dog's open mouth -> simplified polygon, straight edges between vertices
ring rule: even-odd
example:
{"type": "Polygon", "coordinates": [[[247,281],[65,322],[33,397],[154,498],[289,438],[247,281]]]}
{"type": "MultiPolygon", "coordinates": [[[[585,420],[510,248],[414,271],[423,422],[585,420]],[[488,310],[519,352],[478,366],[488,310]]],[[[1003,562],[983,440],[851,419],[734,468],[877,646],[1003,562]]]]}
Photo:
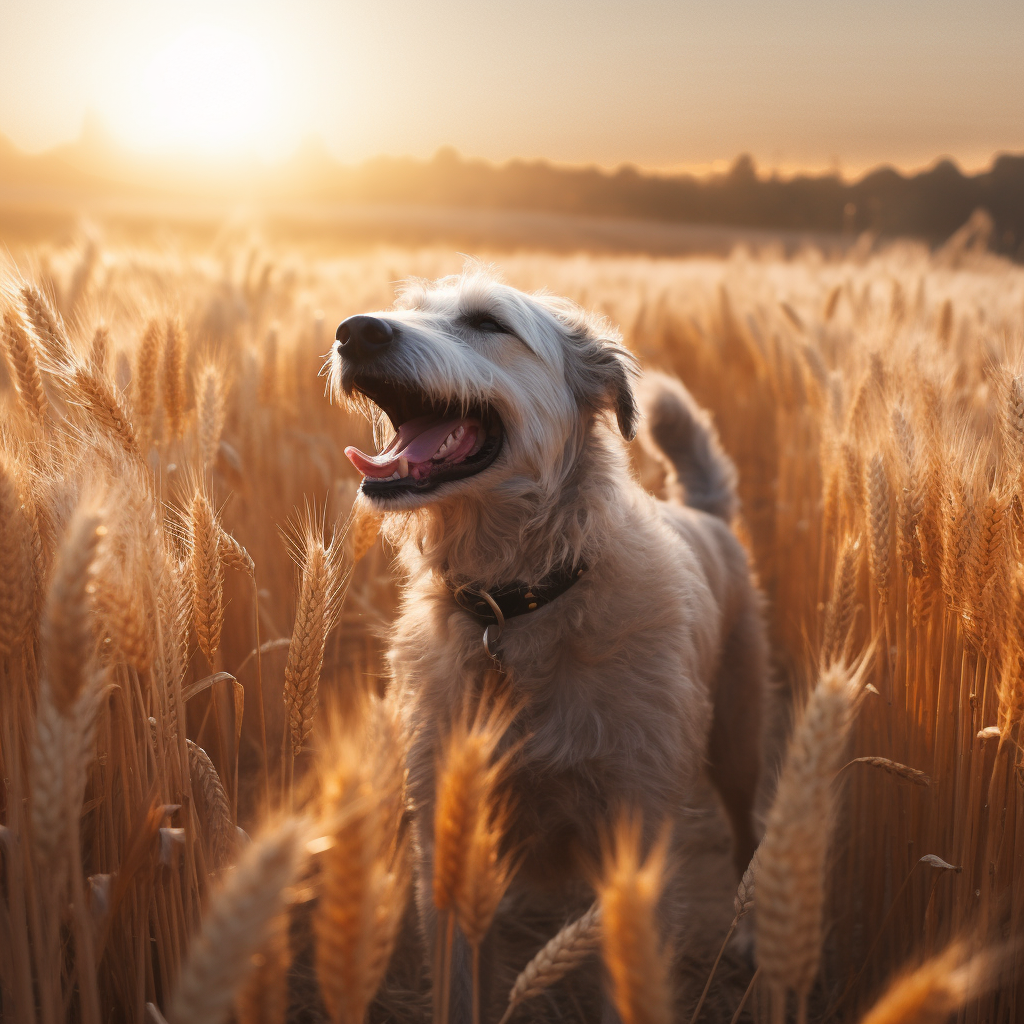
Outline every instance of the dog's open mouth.
{"type": "Polygon", "coordinates": [[[403,493],[429,491],[441,484],[473,476],[488,467],[497,456],[502,446],[504,432],[500,419],[492,409],[480,406],[463,409],[458,403],[433,400],[410,386],[382,379],[357,379],[352,386],[381,409],[395,428],[396,434],[378,455],[368,455],[353,446],[345,448],[345,454],[363,476],[362,489],[367,495],[381,497],[403,493]]]}

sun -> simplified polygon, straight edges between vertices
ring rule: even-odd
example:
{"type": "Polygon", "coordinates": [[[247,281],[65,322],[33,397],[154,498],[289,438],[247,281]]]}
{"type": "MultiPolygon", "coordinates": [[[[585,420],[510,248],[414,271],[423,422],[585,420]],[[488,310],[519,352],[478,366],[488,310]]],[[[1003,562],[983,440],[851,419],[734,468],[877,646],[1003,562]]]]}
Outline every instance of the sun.
{"type": "Polygon", "coordinates": [[[144,59],[135,88],[128,95],[122,129],[132,142],[147,149],[182,150],[218,154],[260,145],[273,117],[274,93],[270,63],[261,47],[251,38],[220,26],[193,25],[179,31],[144,59]]]}

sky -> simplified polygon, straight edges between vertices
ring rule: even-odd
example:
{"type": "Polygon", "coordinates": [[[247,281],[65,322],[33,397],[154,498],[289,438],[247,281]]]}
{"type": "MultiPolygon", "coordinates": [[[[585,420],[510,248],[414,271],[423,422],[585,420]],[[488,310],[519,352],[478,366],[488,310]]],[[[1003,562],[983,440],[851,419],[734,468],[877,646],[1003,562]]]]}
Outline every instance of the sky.
{"type": "Polygon", "coordinates": [[[350,163],[378,154],[428,156],[444,145],[484,159],[543,158],[562,163],[700,170],[725,166],[741,153],[751,153],[761,168],[781,171],[835,169],[851,175],[883,162],[912,170],[947,155],[969,170],[984,167],[998,151],[1024,151],[1024,0],[843,0],[700,0],[517,0],[273,0],[88,0],[0,0],[0,132],[34,152],[77,137],[89,111],[130,148],[151,152],[254,153],[268,160],[287,157],[303,139],[317,135],[336,157],[350,163]]]}

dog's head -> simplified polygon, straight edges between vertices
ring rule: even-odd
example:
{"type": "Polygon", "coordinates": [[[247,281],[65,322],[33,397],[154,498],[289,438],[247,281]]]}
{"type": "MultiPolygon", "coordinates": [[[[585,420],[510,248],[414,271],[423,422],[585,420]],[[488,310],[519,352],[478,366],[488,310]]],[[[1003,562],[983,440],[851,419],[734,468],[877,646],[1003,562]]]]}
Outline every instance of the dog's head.
{"type": "Polygon", "coordinates": [[[613,413],[623,437],[633,438],[638,415],[633,392],[636,363],[609,325],[566,300],[523,293],[480,272],[405,287],[394,310],[347,318],[339,327],[329,369],[334,393],[360,406],[372,416],[381,452],[370,456],[351,446],[345,452],[363,476],[362,493],[384,510],[414,509],[455,495],[485,497],[513,481],[542,490],[557,487],[572,463],[590,427],[605,411],[613,413]]]}

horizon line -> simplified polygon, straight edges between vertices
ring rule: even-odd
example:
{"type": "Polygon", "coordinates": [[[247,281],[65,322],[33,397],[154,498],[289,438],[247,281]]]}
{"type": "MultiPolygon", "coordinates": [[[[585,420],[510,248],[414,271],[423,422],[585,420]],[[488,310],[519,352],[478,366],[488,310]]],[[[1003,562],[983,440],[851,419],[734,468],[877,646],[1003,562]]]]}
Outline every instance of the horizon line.
{"type": "Polygon", "coordinates": [[[408,161],[429,164],[450,155],[465,163],[481,163],[497,168],[516,163],[543,164],[559,170],[572,171],[596,170],[609,176],[629,169],[649,177],[673,178],[686,177],[705,180],[726,175],[742,161],[750,160],[759,180],[833,177],[845,183],[853,183],[875,172],[890,169],[906,177],[925,173],[944,163],[951,163],[963,176],[974,176],[989,171],[1000,157],[1024,155],[1024,150],[998,149],[985,158],[966,160],[947,153],[940,153],[920,162],[909,164],[883,159],[846,166],[836,157],[822,163],[766,162],[748,150],[714,161],[647,164],[627,159],[615,162],[562,160],[542,155],[517,155],[500,158],[467,154],[451,143],[441,143],[428,155],[411,152],[383,151],[352,159],[339,156],[319,132],[308,133],[279,157],[268,158],[251,145],[220,153],[206,152],[185,146],[173,146],[155,149],[135,146],[121,138],[98,115],[87,114],[77,135],[41,148],[22,145],[0,125],[0,135],[19,155],[29,158],[45,158],[69,149],[91,145],[134,158],[142,163],[168,159],[196,170],[211,172],[218,166],[231,167],[239,163],[257,161],[262,170],[282,168],[306,152],[319,150],[341,169],[355,169],[377,160],[408,161]]]}

